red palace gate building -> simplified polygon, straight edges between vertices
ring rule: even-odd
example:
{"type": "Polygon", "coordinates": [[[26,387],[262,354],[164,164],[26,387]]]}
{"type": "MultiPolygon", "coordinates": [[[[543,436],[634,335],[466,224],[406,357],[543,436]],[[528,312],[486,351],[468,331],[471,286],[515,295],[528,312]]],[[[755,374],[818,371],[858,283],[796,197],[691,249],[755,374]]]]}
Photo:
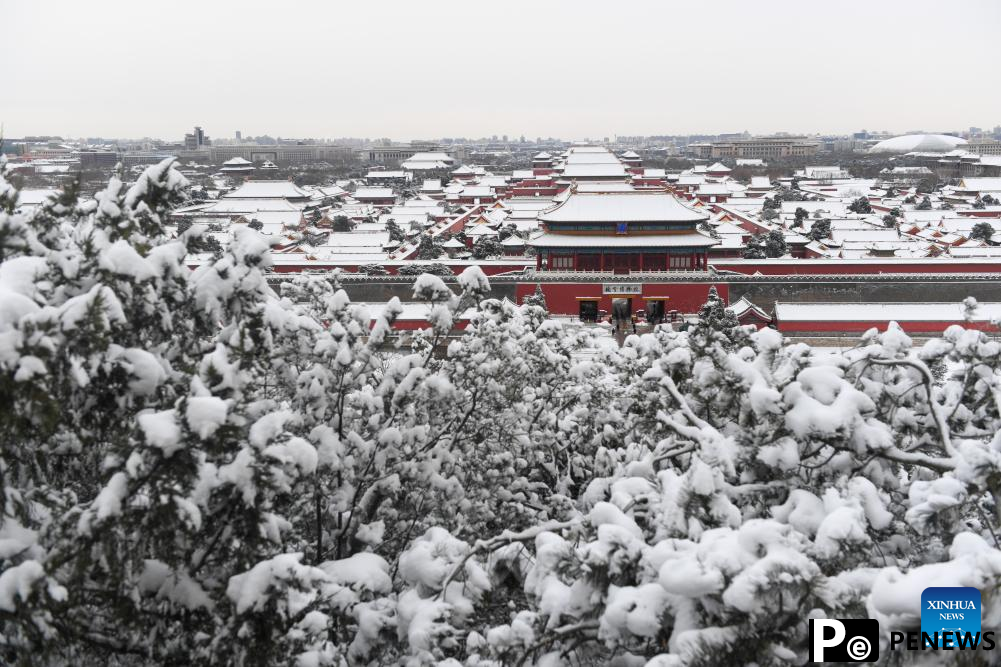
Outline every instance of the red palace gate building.
{"type": "MultiPolygon", "coordinates": [[[[709,249],[720,242],[698,230],[698,226],[708,219],[708,215],[687,207],[671,194],[663,191],[641,192],[583,193],[572,187],[562,203],[539,215],[545,233],[529,242],[537,251],[536,270],[553,312],[577,314],[584,319],[595,319],[601,310],[621,318],[642,309],[648,317],[659,317],[673,308],[663,303],[670,297],[663,293],[663,285],[647,282],[601,282],[600,272],[623,275],[633,273],[703,272],[707,270],[709,249]],[[555,283],[545,285],[548,272],[583,274],[595,272],[595,282],[555,283]],[[578,303],[565,303],[569,298],[578,303]]],[[[706,300],[709,284],[689,285],[692,299],[706,300]]],[[[690,304],[677,305],[689,313],[690,304]]]]}
{"type": "Polygon", "coordinates": [[[708,262],[708,249],[720,242],[697,230],[697,226],[708,219],[708,215],[688,208],[668,192],[577,193],[572,187],[566,201],[538,215],[545,233],[529,242],[537,251],[537,270],[588,271],[642,271],[705,270],[708,262]]]}

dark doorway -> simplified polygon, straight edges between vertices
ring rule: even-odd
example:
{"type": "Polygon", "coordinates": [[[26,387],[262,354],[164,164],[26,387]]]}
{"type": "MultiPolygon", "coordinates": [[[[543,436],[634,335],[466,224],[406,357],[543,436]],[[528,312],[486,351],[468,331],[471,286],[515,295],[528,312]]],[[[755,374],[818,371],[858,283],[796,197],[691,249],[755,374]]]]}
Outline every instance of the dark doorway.
{"type": "Polygon", "coordinates": [[[627,322],[630,320],[632,312],[631,298],[616,298],[612,300],[612,315],[613,319],[622,322],[627,322]]]}
{"type": "Polygon", "coordinates": [[[595,300],[581,300],[579,303],[579,316],[581,321],[586,322],[596,322],[598,318],[598,302],[595,300]]]}
{"type": "Polygon", "coordinates": [[[664,320],[665,310],[664,305],[664,301],[660,300],[652,300],[647,302],[646,314],[648,322],[655,324],[662,323],[664,320]]]}

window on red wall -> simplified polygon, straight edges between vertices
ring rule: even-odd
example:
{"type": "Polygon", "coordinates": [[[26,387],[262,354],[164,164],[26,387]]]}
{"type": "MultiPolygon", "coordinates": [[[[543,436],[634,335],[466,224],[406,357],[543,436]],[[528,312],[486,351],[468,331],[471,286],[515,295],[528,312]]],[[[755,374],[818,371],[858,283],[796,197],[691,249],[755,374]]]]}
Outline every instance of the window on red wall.
{"type": "Polygon", "coordinates": [[[572,255],[555,255],[551,257],[551,268],[557,270],[573,270],[574,259],[572,255]]]}
{"type": "Polygon", "coordinates": [[[662,253],[643,253],[643,262],[644,270],[655,271],[661,271],[666,269],[666,255],[662,253]]]}
{"type": "Polygon", "coordinates": [[[670,269],[684,269],[691,268],[691,257],[687,255],[671,255],[670,260],[670,269]]]}

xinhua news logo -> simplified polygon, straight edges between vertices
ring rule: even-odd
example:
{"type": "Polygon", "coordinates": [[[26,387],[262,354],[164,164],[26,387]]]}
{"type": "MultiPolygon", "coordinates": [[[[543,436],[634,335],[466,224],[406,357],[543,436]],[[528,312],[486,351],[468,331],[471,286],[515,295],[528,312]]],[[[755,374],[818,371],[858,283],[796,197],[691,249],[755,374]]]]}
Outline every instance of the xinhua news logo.
{"type": "MultiPolygon", "coordinates": [[[[900,650],[913,651],[994,650],[995,644],[993,631],[982,632],[981,592],[973,587],[930,587],[923,591],[921,601],[921,631],[890,631],[888,647],[892,651],[900,650]]],[[[878,621],[873,619],[811,619],[809,629],[810,659],[814,662],[873,662],[879,659],[880,634],[878,621]]]]}
{"type": "Polygon", "coordinates": [[[981,591],[971,587],[928,587],[922,592],[921,603],[921,630],[923,636],[934,637],[934,633],[939,633],[946,647],[954,647],[958,641],[968,635],[979,636],[981,632],[981,591]]]}
{"type": "Polygon", "coordinates": [[[809,639],[812,662],[869,662],[879,659],[879,625],[876,619],[810,619],[809,639]]]}

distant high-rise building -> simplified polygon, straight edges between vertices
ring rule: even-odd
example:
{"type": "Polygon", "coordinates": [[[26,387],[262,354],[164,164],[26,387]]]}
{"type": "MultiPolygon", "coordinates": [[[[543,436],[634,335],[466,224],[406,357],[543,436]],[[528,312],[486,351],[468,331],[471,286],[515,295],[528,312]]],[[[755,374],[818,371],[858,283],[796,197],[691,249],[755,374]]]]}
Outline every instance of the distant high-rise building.
{"type": "Polygon", "coordinates": [[[208,137],[200,126],[196,126],[193,133],[185,134],[184,140],[185,150],[197,150],[211,143],[208,137]]]}
{"type": "Polygon", "coordinates": [[[235,130],[235,139],[237,142],[242,141],[242,135],[241,131],[237,130],[236,132],[235,130]]]}

